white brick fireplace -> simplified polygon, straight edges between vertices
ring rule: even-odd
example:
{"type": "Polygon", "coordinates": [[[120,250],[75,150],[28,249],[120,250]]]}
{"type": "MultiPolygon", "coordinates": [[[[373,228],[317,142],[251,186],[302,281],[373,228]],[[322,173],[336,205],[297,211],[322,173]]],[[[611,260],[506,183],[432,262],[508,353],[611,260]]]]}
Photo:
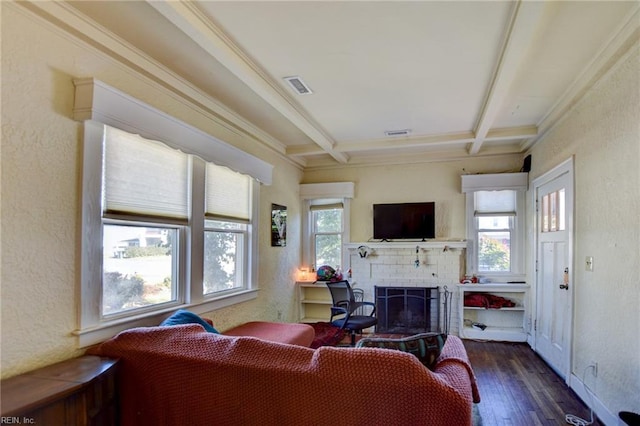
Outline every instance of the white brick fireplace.
{"type": "Polygon", "coordinates": [[[366,301],[375,301],[374,286],[395,287],[440,287],[441,296],[440,303],[441,316],[440,321],[441,326],[445,326],[444,293],[445,285],[451,294],[448,302],[451,313],[449,319],[449,333],[458,335],[458,294],[456,286],[465,273],[466,257],[466,241],[414,242],[350,243],[344,245],[348,252],[350,264],[344,268],[345,273],[351,268],[351,276],[349,280],[354,287],[364,289],[366,301]],[[359,248],[363,246],[367,248],[369,253],[367,257],[360,257],[359,248]]]}

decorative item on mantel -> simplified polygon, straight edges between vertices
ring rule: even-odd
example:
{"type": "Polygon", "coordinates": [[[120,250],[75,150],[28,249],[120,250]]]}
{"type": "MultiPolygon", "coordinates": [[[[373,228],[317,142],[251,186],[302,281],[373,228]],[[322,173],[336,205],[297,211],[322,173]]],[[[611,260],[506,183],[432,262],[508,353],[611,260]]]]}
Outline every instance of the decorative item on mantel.
{"type": "Polygon", "coordinates": [[[361,259],[362,258],[366,258],[371,254],[372,250],[371,248],[365,245],[362,245],[358,247],[358,253],[361,259]]]}
{"type": "MultiPolygon", "coordinates": [[[[477,284],[479,281],[479,279],[475,274],[471,276],[467,275],[465,275],[460,281],[461,284],[477,284]]],[[[485,282],[489,282],[488,280],[485,282]]]]}

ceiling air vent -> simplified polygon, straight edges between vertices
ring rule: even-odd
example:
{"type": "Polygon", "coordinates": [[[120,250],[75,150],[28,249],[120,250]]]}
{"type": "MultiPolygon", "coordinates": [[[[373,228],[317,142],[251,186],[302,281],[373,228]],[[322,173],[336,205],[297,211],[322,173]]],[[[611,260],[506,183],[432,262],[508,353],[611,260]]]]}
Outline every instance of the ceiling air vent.
{"type": "Polygon", "coordinates": [[[387,137],[407,136],[411,134],[411,130],[409,129],[404,129],[402,130],[398,130],[386,131],[384,132],[387,137]]]}
{"type": "Polygon", "coordinates": [[[302,95],[311,94],[313,93],[310,88],[306,85],[300,77],[296,76],[292,76],[290,77],[284,77],[284,78],[298,94],[302,95]]]}

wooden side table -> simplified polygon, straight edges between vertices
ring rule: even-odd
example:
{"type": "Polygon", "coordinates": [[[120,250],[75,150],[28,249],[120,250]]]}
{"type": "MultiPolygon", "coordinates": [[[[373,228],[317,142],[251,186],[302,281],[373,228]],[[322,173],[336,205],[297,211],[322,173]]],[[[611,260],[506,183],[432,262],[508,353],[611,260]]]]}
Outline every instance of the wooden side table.
{"type": "Polygon", "coordinates": [[[44,425],[118,425],[117,376],[117,360],[102,358],[95,356],[82,356],[4,380],[0,383],[1,405],[1,415],[4,423],[44,425]]]}

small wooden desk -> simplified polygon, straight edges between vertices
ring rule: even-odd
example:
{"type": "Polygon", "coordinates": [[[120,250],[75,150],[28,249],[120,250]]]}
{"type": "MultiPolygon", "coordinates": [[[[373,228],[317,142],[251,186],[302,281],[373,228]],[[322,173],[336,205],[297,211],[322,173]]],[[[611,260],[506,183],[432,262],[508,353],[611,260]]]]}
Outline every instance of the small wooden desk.
{"type": "Polygon", "coordinates": [[[118,425],[117,378],[117,360],[102,358],[95,356],[82,356],[4,380],[0,383],[1,405],[1,416],[5,423],[44,425],[118,425]]]}

